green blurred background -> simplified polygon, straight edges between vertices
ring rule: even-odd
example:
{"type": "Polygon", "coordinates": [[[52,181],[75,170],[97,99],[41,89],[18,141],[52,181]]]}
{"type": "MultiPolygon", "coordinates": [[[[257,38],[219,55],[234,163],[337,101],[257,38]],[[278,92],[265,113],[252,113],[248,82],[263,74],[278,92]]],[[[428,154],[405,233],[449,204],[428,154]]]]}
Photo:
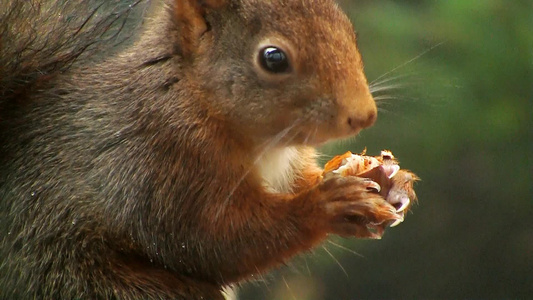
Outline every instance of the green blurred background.
{"type": "Polygon", "coordinates": [[[401,166],[415,171],[423,180],[416,186],[419,202],[401,225],[388,230],[381,241],[333,238],[313,253],[296,259],[289,266],[243,286],[239,299],[533,299],[533,32],[533,1],[505,0],[470,1],[466,0],[411,0],[407,1],[359,0],[339,2],[350,16],[359,35],[359,43],[369,81],[385,81],[381,86],[389,90],[375,93],[380,109],[380,115],[375,126],[363,132],[355,141],[329,145],[322,150],[328,155],[339,154],[347,150],[358,152],[367,146],[369,154],[377,155],[381,149],[391,149],[401,161],[401,166]]]}

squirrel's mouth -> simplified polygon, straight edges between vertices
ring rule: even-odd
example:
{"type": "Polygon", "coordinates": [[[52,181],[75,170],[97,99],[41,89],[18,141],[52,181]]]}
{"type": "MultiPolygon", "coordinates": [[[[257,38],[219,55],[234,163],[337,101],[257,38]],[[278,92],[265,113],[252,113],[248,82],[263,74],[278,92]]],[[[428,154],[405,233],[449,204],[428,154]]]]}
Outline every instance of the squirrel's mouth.
{"type": "Polygon", "coordinates": [[[363,129],[372,125],[375,120],[375,115],[372,111],[363,117],[359,114],[355,113],[351,113],[339,110],[338,107],[333,106],[326,111],[323,106],[321,111],[311,109],[302,111],[298,110],[283,114],[279,114],[275,116],[275,121],[269,125],[261,122],[262,126],[254,126],[253,130],[246,132],[251,136],[255,137],[256,144],[260,147],[266,145],[299,146],[299,145],[312,146],[320,146],[331,141],[348,139],[357,136],[363,129]]]}
{"type": "Polygon", "coordinates": [[[305,132],[303,131],[297,134],[293,142],[301,145],[312,146],[320,146],[330,142],[349,139],[354,137],[358,135],[363,128],[359,128],[353,129],[349,131],[341,131],[332,129],[328,126],[324,126],[324,128],[318,128],[317,130],[313,130],[305,132]]]}

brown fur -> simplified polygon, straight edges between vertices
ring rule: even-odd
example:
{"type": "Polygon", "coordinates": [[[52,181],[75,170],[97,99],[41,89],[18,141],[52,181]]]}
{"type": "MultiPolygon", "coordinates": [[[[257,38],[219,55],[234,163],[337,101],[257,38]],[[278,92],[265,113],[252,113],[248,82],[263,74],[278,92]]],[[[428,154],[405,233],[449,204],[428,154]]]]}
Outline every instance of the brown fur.
{"type": "MultiPolygon", "coordinates": [[[[1,248],[0,295],[6,298],[138,298],[213,299],[222,297],[221,288],[266,271],[319,244],[329,233],[363,237],[360,224],[345,217],[358,214],[372,220],[392,214],[391,207],[381,197],[369,193],[357,178],[334,178],[322,183],[312,147],[328,140],[350,136],[375,122],[376,108],[368,89],[351,23],[331,0],[283,0],[269,1],[247,0],[209,1],[177,0],[155,13],[132,44],[107,57],[88,56],[76,46],[84,44],[86,49],[108,49],[99,33],[111,34],[121,26],[105,26],[107,20],[74,23],[79,30],[47,32],[46,40],[63,42],[64,48],[50,49],[48,43],[39,51],[19,56],[14,66],[1,59],[0,149],[1,248]],[[301,157],[290,163],[291,193],[272,193],[266,188],[257,163],[267,151],[288,146],[297,147],[301,157]],[[291,58],[293,73],[278,76],[263,72],[254,62],[260,41],[281,43],[291,58]]],[[[3,19],[23,28],[35,20],[33,30],[39,33],[58,7],[36,13],[16,7],[27,5],[13,0],[9,9],[19,15],[3,19]]],[[[14,59],[16,53],[6,44],[17,41],[8,25],[3,22],[0,49],[1,56],[14,59]]],[[[72,28],[61,19],[55,24],[57,28],[72,28]]],[[[32,39],[20,43],[30,50],[32,39]]],[[[62,13],[91,13],[73,9],[62,13]]]]}

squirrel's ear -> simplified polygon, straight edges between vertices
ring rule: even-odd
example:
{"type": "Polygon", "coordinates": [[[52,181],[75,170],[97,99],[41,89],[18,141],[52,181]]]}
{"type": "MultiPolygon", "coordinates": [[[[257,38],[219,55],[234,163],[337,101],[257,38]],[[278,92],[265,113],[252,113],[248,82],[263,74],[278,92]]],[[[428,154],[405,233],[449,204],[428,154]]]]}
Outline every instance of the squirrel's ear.
{"type": "Polygon", "coordinates": [[[203,34],[209,29],[209,25],[205,19],[206,11],[223,7],[227,2],[229,0],[174,0],[174,18],[178,33],[179,50],[183,56],[188,56],[195,52],[198,41],[203,34]]]}

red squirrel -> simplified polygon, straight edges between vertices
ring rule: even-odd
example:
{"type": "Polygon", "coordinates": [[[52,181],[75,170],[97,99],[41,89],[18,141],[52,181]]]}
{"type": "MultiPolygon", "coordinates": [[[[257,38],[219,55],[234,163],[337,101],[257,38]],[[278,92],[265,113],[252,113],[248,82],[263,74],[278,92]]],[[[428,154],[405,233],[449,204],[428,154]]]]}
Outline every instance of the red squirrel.
{"type": "MultiPolygon", "coordinates": [[[[323,180],[314,147],[331,140],[353,136],[376,121],[377,109],[367,84],[353,26],[333,0],[167,0],[121,48],[102,46],[121,30],[121,24],[114,21],[127,16],[110,13],[104,17],[100,6],[88,10],[96,1],[57,4],[43,0],[9,0],[0,13],[0,205],[0,299],[30,298],[58,299],[223,299],[222,288],[269,270],[322,242],[330,234],[367,238],[366,223],[399,217],[395,208],[380,195],[368,191],[368,179],[336,176],[323,180]]],[[[141,1],[124,1],[132,7],[141,1]]]]}

